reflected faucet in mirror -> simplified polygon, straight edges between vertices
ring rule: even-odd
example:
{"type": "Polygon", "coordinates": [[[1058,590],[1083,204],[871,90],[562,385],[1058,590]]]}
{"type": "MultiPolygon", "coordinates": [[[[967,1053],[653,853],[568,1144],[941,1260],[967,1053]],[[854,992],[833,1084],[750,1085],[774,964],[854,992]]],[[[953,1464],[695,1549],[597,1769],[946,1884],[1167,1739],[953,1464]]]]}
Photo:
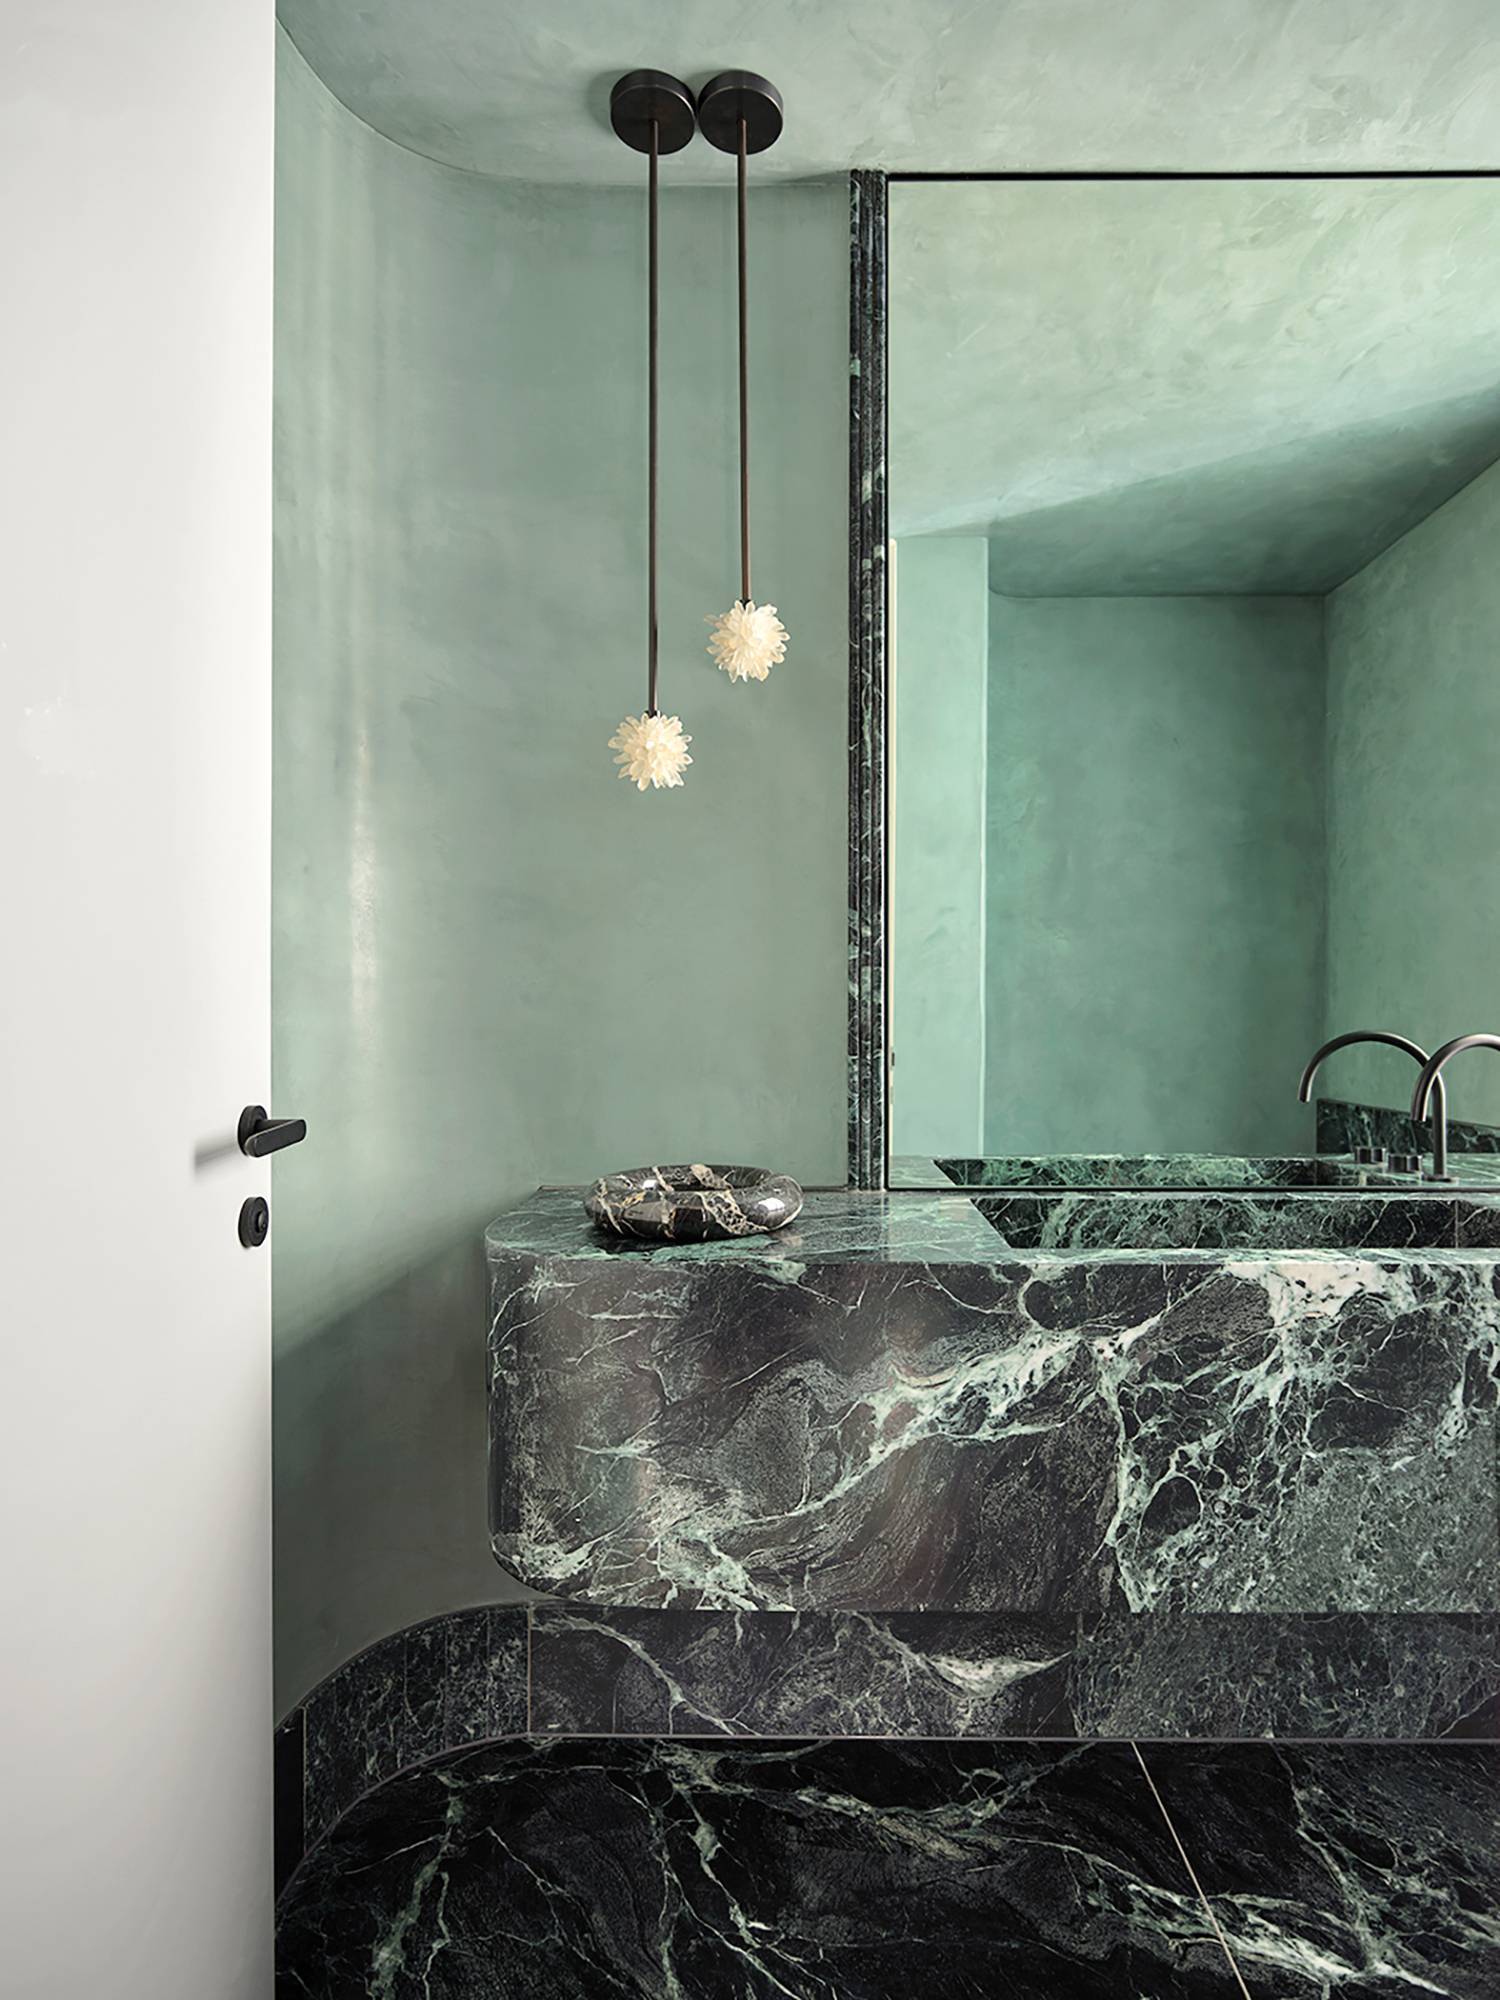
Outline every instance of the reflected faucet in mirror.
{"type": "Polygon", "coordinates": [[[1442,1070],[1453,1056],[1470,1048],[1485,1047],[1500,1051],[1500,1036],[1481,1032],[1464,1035],[1450,1040],[1425,1061],[1413,1095],[1411,1113],[1413,1119],[1419,1121],[1427,1116],[1429,1102],[1434,1105],[1434,1165],[1432,1179],[1446,1179],[1446,1099],[1442,1070]],[[1443,1145],[1442,1157],[1438,1153],[1439,1139],[1443,1145]]]}
{"type": "Polygon", "coordinates": [[[1447,1178],[1447,1122],[1446,1089],[1437,1067],[1450,1055],[1476,1041],[1490,1039],[1500,1048],[1500,1039],[1469,1036],[1448,1044],[1431,1060],[1420,1046],[1410,1039],[1388,1031],[1353,1031],[1334,1037],[1320,1047],[1307,1064],[1300,1079],[1298,1094],[1300,1102],[1310,1102],[1313,1082],[1324,1060],[1339,1049],[1356,1044],[1375,1043],[1395,1047],[1414,1059],[1422,1067],[1417,1094],[1413,1099],[1412,1118],[1419,1122],[1427,1117],[1427,1102],[1430,1096],[1433,1105],[1432,1124],[1432,1164],[1428,1179],[1443,1180],[1447,1178]],[[1417,1110],[1417,1096],[1422,1098],[1422,1110],[1417,1110]]]}

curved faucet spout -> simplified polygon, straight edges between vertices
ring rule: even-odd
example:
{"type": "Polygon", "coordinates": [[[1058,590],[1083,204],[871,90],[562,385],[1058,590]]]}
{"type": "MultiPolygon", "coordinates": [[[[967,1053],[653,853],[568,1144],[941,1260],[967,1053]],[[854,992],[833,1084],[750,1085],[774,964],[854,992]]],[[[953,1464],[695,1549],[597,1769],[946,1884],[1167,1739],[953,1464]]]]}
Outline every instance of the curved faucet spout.
{"type": "Polygon", "coordinates": [[[1395,1047],[1410,1056],[1421,1066],[1428,1062],[1427,1052],[1410,1039],[1388,1031],[1353,1031],[1336,1036],[1320,1047],[1309,1061],[1302,1074],[1298,1089],[1299,1102],[1310,1102],[1312,1084],[1321,1065],[1328,1056],[1346,1046],[1365,1043],[1376,1043],[1395,1047]]]}
{"type": "Polygon", "coordinates": [[[1442,1046],[1424,1064],[1413,1095],[1411,1114],[1414,1119],[1421,1120],[1427,1116],[1427,1108],[1434,1095],[1443,1092],[1444,1084],[1441,1072],[1449,1060],[1458,1053],[1477,1047],[1487,1047],[1500,1051],[1500,1035],[1480,1032],[1457,1037],[1442,1046]]]}
{"type": "MultiPolygon", "coordinates": [[[[1387,1031],[1352,1031],[1332,1038],[1315,1053],[1304,1070],[1299,1085],[1299,1100],[1305,1103],[1310,1100],[1313,1081],[1323,1061],[1333,1052],[1354,1044],[1375,1043],[1394,1047],[1413,1058],[1421,1067],[1425,1079],[1431,1070],[1433,1079],[1428,1092],[1434,1099],[1432,1145],[1433,1161],[1431,1179],[1442,1180],[1447,1178],[1447,1126],[1445,1085],[1434,1068],[1439,1058],[1430,1059],[1420,1045],[1406,1037],[1387,1031]]],[[[1419,1120],[1427,1118],[1426,1110],[1418,1112],[1413,1108],[1412,1117],[1419,1120]]],[[[1460,1044],[1448,1044],[1447,1053],[1453,1053],[1460,1044]]],[[[1468,1045],[1479,1037],[1464,1038],[1463,1045],[1468,1045]]]]}

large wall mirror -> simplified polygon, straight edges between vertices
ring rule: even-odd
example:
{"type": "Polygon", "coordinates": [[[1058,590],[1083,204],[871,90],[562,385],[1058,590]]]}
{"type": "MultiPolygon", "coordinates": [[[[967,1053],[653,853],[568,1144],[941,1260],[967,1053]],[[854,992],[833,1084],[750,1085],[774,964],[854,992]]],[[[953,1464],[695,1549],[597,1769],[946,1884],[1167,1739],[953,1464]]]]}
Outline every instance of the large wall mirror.
{"type": "MultiPolygon", "coordinates": [[[[892,1185],[1308,1182],[1316,1158],[1374,1142],[1409,1151],[1413,1062],[1389,1045],[1353,1045],[1330,1057],[1305,1104],[1298,1077],[1320,1043],[1347,1030],[1392,1030],[1428,1050],[1463,1032],[1500,1029],[1500,191],[1493,176],[1420,178],[892,181],[888,193],[887,1144],[892,1185]]],[[[1500,1172],[1500,1060],[1475,1052],[1448,1071],[1455,1177],[1500,1172]]]]}

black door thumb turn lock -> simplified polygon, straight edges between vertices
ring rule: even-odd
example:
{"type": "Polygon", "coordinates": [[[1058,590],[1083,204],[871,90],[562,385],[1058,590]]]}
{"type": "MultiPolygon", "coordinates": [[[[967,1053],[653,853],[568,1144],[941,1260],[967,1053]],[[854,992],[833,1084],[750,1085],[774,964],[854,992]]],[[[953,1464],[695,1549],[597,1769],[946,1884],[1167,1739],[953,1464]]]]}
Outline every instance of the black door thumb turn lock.
{"type": "Polygon", "coordinates": [[[238,1237],[245,1249],[260,1247],[265,1243],[269,1229],[269,1205],[264,1197],[256,1196],[245,1200],[240,1211],[238,1221],[238,1237]]]}

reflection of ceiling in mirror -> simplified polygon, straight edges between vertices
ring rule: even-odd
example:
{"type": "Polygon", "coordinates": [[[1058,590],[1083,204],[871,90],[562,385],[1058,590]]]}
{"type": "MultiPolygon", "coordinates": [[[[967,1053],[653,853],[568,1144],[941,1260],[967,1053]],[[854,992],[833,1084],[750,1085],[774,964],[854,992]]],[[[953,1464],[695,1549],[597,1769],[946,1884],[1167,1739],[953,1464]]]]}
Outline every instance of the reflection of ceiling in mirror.
{"type": "Polygon", "coordinates": [[[1430,181],[1010,183],[915,183],[891,188],[890,493],[892,533],[988,535],[993,587],[1015,595],[1326,591],[1338,585],[1500,456],[1500,179],[1430,181]]]}

